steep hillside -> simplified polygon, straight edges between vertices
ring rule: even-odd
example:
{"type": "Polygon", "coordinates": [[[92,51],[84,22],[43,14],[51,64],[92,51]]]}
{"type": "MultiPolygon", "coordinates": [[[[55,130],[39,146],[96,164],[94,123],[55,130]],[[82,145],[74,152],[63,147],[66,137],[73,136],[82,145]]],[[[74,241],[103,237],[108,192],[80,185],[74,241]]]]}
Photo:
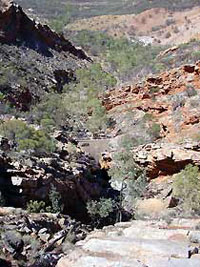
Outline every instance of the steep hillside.
{"type": "Polygon", "coordinates": [[[186,138],[193,138],[199,129],[198,110],[199,88],[199,67],[198,63],[195,65],[186,65],[177,69],[173,69],[167,72],[162,73],[157,76],[149,76],[144,83],[139,83],[132,86],[127,86],[108,92],[103,100],[104,105],[109,112],[114,114],[118,112],[122,113],[128,111],[132,111],[134,116],[136,116],[139,120],[139,112],[142,117],[147,113],[149,117],[145,116],[148,124],[155,120],[157,122],[161,125],[161,136],[167,140],[173,142],[181,141],[183,137],[186,138]]]}
{"type": "Polygon", "coordinates": [[[118,14],[124,14],[139,13],[152,8],[168,8],[171,10],[181,10],[194,7],[199,5],[199,2],[196,0],[178,0],[174,1],[170,0],[151,0],[153,1],[145,0],[119,0],[115,1],[111,0],[107,1],[102,0],[100,1],[71,0],[63,0],[65,1],[54,0],[50,1],[46,0],[35,1],[31,0],[16,0],[25,8],[32,8],[35,14],[39,14],[46,18],[54,18],[59,15],[63,15],[65,11],[65,7],[70,11],[72,19],[97,16],[99,15],[118,14]]]}
{"type": "Polygon", "coordinates": [[[0,63],[1,73],[1,93],[6,101],[7,100],[13,105],[22,110],[29,110],[31,103],[35,103],[47,92],[54,89],[54,90],[58,91],[62,89],[63,85],[74,79],[74,73],[76,69],[86,65],[89,59],[84,52],[76,48],[67,40],[62,36],[57,34],[47,26],[39,24],[27,17],[26,15],[20,7],[7,1],[4,1],[5,3],[0,14],[0,28],[1,32],[0,39],[1,44],[0,49],[1,65],[0,63]]]}
{"type": "Polygon", "coordinates": [[[66,29],[73,31],[81,30],[102,31],[114,37],[126,37],[132,39],[136,38],[142,41],[147,44],[150,43],[158,45],[172,45],[184,43],[189,41],[193,38],[199,38],[199,29],[198,25],[200,24],[199,10],[200,11],[199,7],[194,7],[196,8],[186,10],[181,12],[173,12],[169,10],[158,8],[150,9],[141,13],[138,15],[133,14],[131,15],[112,15],[92,17],[92,18],[81,20],[67,25],[66,29]]]}

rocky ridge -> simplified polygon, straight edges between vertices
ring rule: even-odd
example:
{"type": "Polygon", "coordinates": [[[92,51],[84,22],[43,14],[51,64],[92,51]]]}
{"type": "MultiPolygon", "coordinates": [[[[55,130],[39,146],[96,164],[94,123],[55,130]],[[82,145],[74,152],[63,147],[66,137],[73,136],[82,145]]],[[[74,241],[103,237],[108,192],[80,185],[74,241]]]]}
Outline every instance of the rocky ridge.
{"type": "Polygon", "coordinates": [[[1,30],[0,41],[2,43],[14,43],[25,42],[25,45],[29,46],[34,49],[40,52],[49,54],[47,53],[50,48],[59,52],[66,52],[70,53],[76,57],[85,60],[89,60],[86,54],[81,50],[76,48],[67,40],[63,36],[58,34],[50,29],[47,25],[42,25],[30,19],[23,11],[21,7],[16,4],[12,1],[7,1],[3,0],[0,4],[1,11],[0,16],[0,32],[1,30]]]}
{"type": "Polygon", "coordinates": [[[102,99],[104,105],[111,115],[118,114],[122,114],[128,111],[134,111],[137,115],[142,114],[143,116],[146,114],[150,114],[161,127],[160,135],[163,139],[173,143],[181,140],[181,135],[189,138],[195,137],[192,135],[199,130],[199,122],[198,99],[199,99],[200,67],[199,62],[194,65],[186,65],[176,69],[162,73],[157,76],[148,77],[145,81],[137,84],[114,89],[106,93],[106,94],[102,99]]]}
{"type": "Polygon", "coordinates": [[[75,70],[81,67],[85,67],[91,60],[83,50],[77,48],[62,35],[60,35],[50,29],[47,25],[43,25],[29,18],[24,12],[21,7],[11,1],[0,1],[0,65],[2,81],[0,85],[1,92],[4,96],[4,100],[8,101],[14,106],[23,111],[29,110],[31,105],[37,102],[46,94],[50,91],[61,92],[64,85],[76,79],[75,74],[75,70]]]}

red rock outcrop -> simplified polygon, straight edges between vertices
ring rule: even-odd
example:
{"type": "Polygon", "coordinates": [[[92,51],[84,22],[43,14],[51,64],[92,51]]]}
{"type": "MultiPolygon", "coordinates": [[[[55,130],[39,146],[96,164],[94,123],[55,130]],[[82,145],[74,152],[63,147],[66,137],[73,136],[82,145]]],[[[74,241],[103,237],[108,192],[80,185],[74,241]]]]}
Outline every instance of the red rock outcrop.
{"type": "Polygon", "coordinates": [[[157,101],[160,98],[165,95],[174,95],[178,93],[182,92],[186,90],[188,84],[195,86],[198,90],[198,85],[200,85],[200,75],[199,77],[200,69],[200,64],[199,62],[195,65],[186,65],[180,68],[171,70],[172,71],[162,73],[158,76],[148,77],[144,83],[144,84],[139,83],[135,85],[131,85],[119,88],[113,89],[106,93],[102,100],[107,110],[110,110],[117,106],[129,103],[137,104],[136,108],[140,107],[149,102],[148,100],[152,100],[152,98],[156,98],[157,101]]]}
{"type": "Polygon", "coordinates": [[[153,143],[145,145],[140,146],[133,150],[133,155],[136,162],[141,166],[146,167],[148,177],[151,179],[161,176],[171,175],[177,173],[183,169],[187,165],[191,163],[196,165],[200,167],[200,142],[188,142],[181,144],[163,143],[159,144],[153,143]]]}
{"type": "Polygon", "coordinates": [[[148,77],[144,83],[139,83],[135,85],[127,86],[111,90],[102,97],[102,101],[105,107],[110,114],[118,113],[122,113],[128,110],[139,110],[152,115],[157,123],[161,125],[161,130],[166,129],[160,133],[162,137],[166,137],[168,141],[173,142],[179,138],[181,132],[184,137],[189,137],[200,129],[200,115],[198,111],[198,107],[200,82],[200,64],[199,62],[194,65],[186,65],[176,69],[172,69],[171,71],[165,72],[157,76],[148,77]],[[193,103],[191,99],[194,99],[193,103]]]}

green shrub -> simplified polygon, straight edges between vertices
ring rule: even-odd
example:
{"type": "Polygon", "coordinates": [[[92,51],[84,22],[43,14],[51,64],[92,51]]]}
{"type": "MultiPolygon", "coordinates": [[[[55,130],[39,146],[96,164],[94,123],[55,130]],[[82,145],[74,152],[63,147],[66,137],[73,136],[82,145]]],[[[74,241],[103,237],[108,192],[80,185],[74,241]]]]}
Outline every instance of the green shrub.
{"type": "Polygon", "coordinates": [[[1,190],[0,193],[0,207],[3,207],[5,204],[5,200],[3,196],[1,190]]]}
{"type": "Polygon", "coordinates": [[[125,150],[119,152],[114,155],[114,164],[112,168],[110,169],[109,174],[114,181],[124,181],[127,185],[129,193],[130,194],[132,198],[137,198],[141,196],[142,196],[147,184],[146,182],[146,178],[144,170],[139,167],[134,161],[132,152],[129,150],[125,150]]]}
{"type": "Polygon", "coordinates": [[[161,129],[159,124],[155,123],[153,123],[149,130],[150,134],[154,140],[159,138],[160,136],[160,131],[161,129]]]}
{"type": "Polygon", "coordinates": [[[195,52],[191,52],[193,53],[191,54],[195,61],[200,60],[200,51],[193,51],[195,52]]]}
{"type": "Polygon", "coordinates": [[[60,193],[55,189],[57,188],[53,185],[51,185],[51,188],[49,192],[49,199],[51,203],[51,212],[56,213],[62,212],[64,207],[62,203],[62,199],[60,193]]]}
{"type": "Polygon", "coordinates": [[[17,144],[17,148],[19,151],[22,150],[29,150],[29,149],[33,150],[37,153],[49,152],[53,152],[55,149],[55,145],[53,141],[44,131],[40,130],[36,130],[32,127],[28,126],[24,121],[18,120],[14,119],[16,120],[11,120],[3,122],[0,126],[0,134],[6,137],[10,140],[11,140],[17,144]]]}
{"type": "Polygon", "coordinates": [[[154,117],[153,114],[149,113],[145,113],[144,118],[143,116],[144,121],[148,121],[146,122],[151,121],[155,118],[154,117]]]}
{"type": "Polygon", "coordinates": [[[106,111],[104,107],[103,107],[98,99],[92,102],[94,103],[91,104],[93,111],[92,109],[92,114],[88,119],[86,124],[88,129],[93,133],[98,132],[100,130],[105,130],[107,126],[108,122],[108,119],[106,115],[106,111]],[[95,103],[96,101],[96,105],[95,103]]]}
{"type": "Polygon", "coordinates": [[[116,189],[120,192],[118,207],[118,211],[117,220],[121,222],[122,214],[122,210],[125,208],[132,212],[136,203],[136,200],[141,197],[144,193],[146,189],[147,185],[146,175],[145,170],[139,167],[135,162],[133,156],[132,148],[134,145],[131,140],[125,143],[121,144],[119,148],[119,152],[115,153],[113,157],[113,165],[109,171],[109,176],[111,177],[111,181],[114,186],[117,185],[116,189]]]}
{"type": "Polygon", "coordinates": [[[192,166],[194,165],[189,164],[180,173],[176,175],[173,184],[173,192],[174,196],[179,198],[183,207],[184,210],[190,213],[191,212],[197,212],[199,215],[200,207],[200,181],[199,170],[197,166],[192,166]]]}
{"type": "Polygon", "coordinates": [[[114,211],[116,207],[116,204],[114,200],[110,198],[100,198],[100,200],[99,201],[95,200],[92,200],[87,203],[87,211],[93,222],[97,224],[97,225],[104,219],[109,217],[114,211]]]}
{"type": "Polygon", "coordinates": [[[29,213],[37,213],[44,212],[45,210],[45,202],[43,201],[38,201],[30,200],[27,204],[27,209],[29,213]]]}
{"type": "Polygon", "coordinates": [[[31,112],[34,122],[40,124],[46,131],[51,132],[55,127],[62,126],[64,123],[66,119],[68,113],[63,101],[63,96],[54,93],[50,93],[44,97],[40,103],[35,106],[31,112]]]}
{"type": "Polygon", "coordinates": [[[168,26],[169,26],[176,23],[176,21],[172,18],[168,18],[165,23],[167,27],[168,26]]]}
{"type": "Polygon", "coordinates": [[[159,90],[159,87],[151,87],[150,90],[150,94],[153,94],[159,92],[160,88],[159,90]]]}

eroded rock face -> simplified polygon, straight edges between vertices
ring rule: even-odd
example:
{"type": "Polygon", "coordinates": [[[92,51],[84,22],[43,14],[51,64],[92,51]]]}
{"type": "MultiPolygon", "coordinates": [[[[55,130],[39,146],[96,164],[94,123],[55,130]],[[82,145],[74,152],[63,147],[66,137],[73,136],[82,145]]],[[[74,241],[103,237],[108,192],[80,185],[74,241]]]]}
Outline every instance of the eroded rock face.
{"type": "Polygon", "coordinates": [[[115,117],[121,117],[128,109],[136,113],[140,111],[153,117],[150,119],[159,124],[161,128],[160,133],[160,138],[166,138],[168,142],[173,142],[182,138],[180,137],[192,137],[200,128],[200,122],[199,117],[200,117],[198,105],[199,101],[200,69],[200,65],[198,61],[196,64],[183,66],[179,68],[164,72],[156,76],[148,77],[144,82],[111,90],[102,97],[103,104],[110,114],[114,114],[115,117]]]}
{"type": "Polygon", "coordinates": [[[200,166],[200,142],[188,142],[183,144],[161,143],[153,143],[145,145],[140,146],[133,150],[133,154],[135,161],[141,166],[146,167],[148,177],[151,179],[160,176],[171,175],[177,173],[183,169],[187,165],[191,163],[195,165],[200,166]]]}
{"type": "Polygon", "coordinates": [[[57,188],[56,189],[61,195],[64,206],[64,213],[69,214],[80,219],[87,219],[86,208],[86,203],[91,199],[97,197],[97,198],[106,192],[105,181],[109,188],[108,182],[97,178],[100,174],[101,171],[93,159],[80,150],[77,146],[75,152],[71,153],[68,146],[69,140],[61,134],[56,137],[63,142],[58,141],[56,153],[41,157],[19,155],[18,159],[6,157],[3,152],[0,156],[0,168],[1,172],[0,177],[0,182],[1,190],[5,198],[8,205],[18,207],[25,207],[27,202],[30,200],[35,200],[49,202],[49,193],[52,184],[57,188]]]}

